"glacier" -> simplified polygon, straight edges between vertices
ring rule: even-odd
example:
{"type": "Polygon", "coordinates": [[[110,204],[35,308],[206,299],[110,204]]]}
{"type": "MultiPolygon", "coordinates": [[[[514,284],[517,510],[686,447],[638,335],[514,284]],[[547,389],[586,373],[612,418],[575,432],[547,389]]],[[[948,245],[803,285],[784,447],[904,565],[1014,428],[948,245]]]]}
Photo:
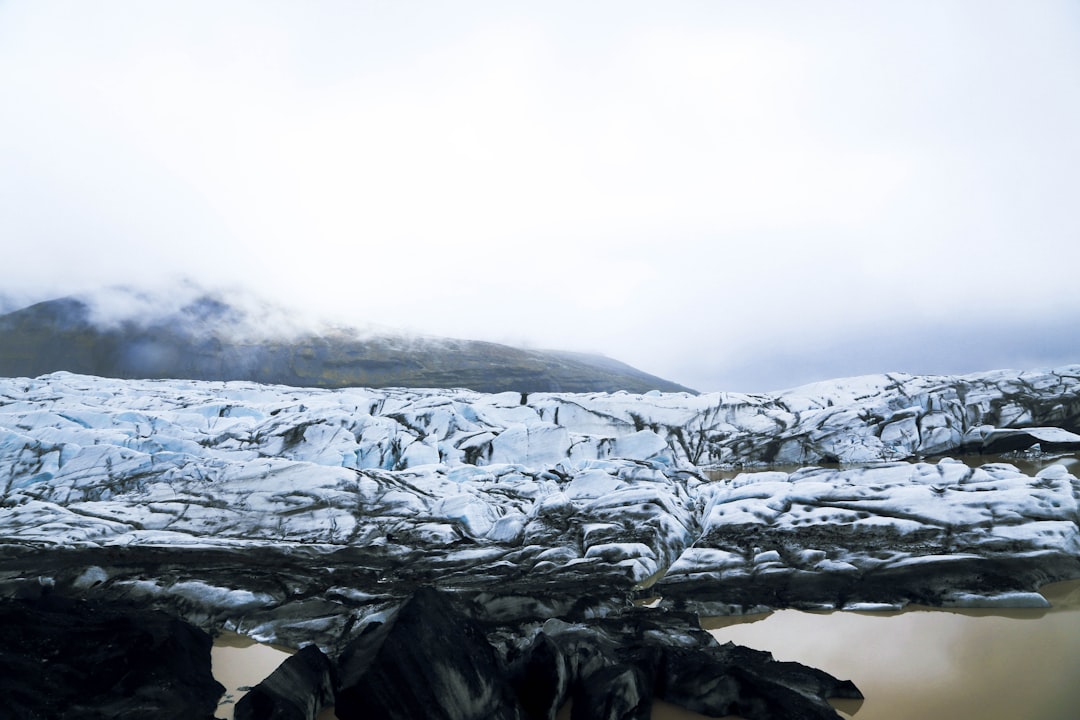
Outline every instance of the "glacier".
{"type": "MultiPolygon", "coordinates": [[[[3,490],[0,543],[11,549],[150,547],[295,549],[307,553],[362,549],[386,559],[420,554],[404,573],[441,570],[443,581],[467,587],[494,577],[526,586],[540,577],[594,576],[636,591],[656,582],[667,600],[679,604],[690,587],[696,605],[740,579],[782,574],[873,575],[914,559],[1014,556],[1045,553],[1061,561],[1078,556],[1076,480],[1061,464],[1030,475],[1001,462],[972,467],[943,455],[1002,447],[1080,448],[1080,366],[1049,371],[946,377],[880,375],[816,384],[774,394],[486,394],[466,390],[362,389],[321,390],[245,383],[177,380],[125,381],[58,373],[37,378],[0,378],[0,486],[3,490]],[[736,476],[714,481],[708,472],[719,465],[743,468],[736,476]]],[[[783,603],[811,602],[794,594],[783,603]]]]}
{"type": "Polygon", "coordinates": [[[722,615],[770,608],[897,608],[906,604],[1038,606],[1040,584],[1080,576],[1080,484],[1074,452],[1080,448],[1080,365],[1038,371],[1000,371],[962,376],[877,375],[820,383],[775,393],[484,393],[460,389],[310,389],[235,381],[117,380],[59,372],[35,378],[0,378],[0,598],[32,598],[48,594],[135,603],[168,611],[208,630],[230,629],[263,641],[339,652],[420,588],[434,586],[473,603],[482,621],[538,628],[554,617],[602,618],[649,598],[663,610],[722,615]],[[1039,469],[1028,468],[1027,457],[1059,459],[1039,469]]]}

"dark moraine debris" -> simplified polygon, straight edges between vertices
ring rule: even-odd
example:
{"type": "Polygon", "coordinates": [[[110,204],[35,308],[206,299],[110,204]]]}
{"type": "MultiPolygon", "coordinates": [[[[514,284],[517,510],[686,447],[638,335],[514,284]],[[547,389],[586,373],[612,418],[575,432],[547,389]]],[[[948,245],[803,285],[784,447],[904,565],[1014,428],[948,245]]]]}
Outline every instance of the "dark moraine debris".
{"type": "Polygon", "coordinates": [[[727,644],[721,645],[699,626],[696,615],[647,609],[628,609],[613,616],[570,623],[558,620],[546,621],[527,649],[509,649],[513,679],[529,718],[552,720],[568,698],[573,701],[572,720],[648,720],[654,697],[713,717],[737,714],[751,720],[778,720],[782,718],[831,719],[839,717],[825,698],[862,698],[860,691],[849,681],[838,680],[826,673],[799,664],[775,662],[768,653],[727,644]]]}
{"type": "Polygon", "coordinates": [[[0,695],[3,699],[0,715],[5,718],[34,718],[94,720],[133,720],[152,717],[158,720],[211,720],[224,687],[213,678],[211,667],[211,637],[207,633],[162,612],[45,596],[39,599],[0,601],[0,695]]]}
{"type": "Polygon", "coordinates": [[[674,704],[714,717],[736,715],[752,720],[779,720],[789,718],[804,720],[825,720],[839,717],[825,698],[862,699],[862,693],[849,681],[841,681],[821,671],[793,662],[776,662],[769,653],[727,643],[699,649],[669,648],[662,654],[663,662],[657,676],[657,696],[674,704]]]}
{"type": "Polygon", "coordinates": [[[235,720],[314,720],[323,709],[334,704],[335,673],[330,659],[315,646],[307,646],[285,660],[277,670],[238,701],[234,713],[235,720]]]}
{"type": "Polygon", "coordinates": [[[653,677],[644,669],[632,664],[623,663],[604,667],[582,678],[573,697],[571,720],[609,719],[614,720],[650,720],[653,694],[653,677]]]}
{"type": "Polygon", "coordinates": [[[641,608],[624,608],[610,616],[493,626],[471,618],[471,610],[435,589],[421,588],[386,622],[372,626],[346,649],[340,660],[341,683],[335,709],[340,720],[377,717],[392,720],[418,720],[422,718],[553,720],[566,701],[573,701],[572,720],[648,720],[655,697],[716,717],[737,713],[751,720],[838,718],[826,697],[862,698],[855,685],[799,664],[774,662],[770,654],[718,642],[700,626],[694,614],[641,608]]]}
{"type": "Polygon", "coordinates": [[[339,665],[341,685],[337,695],[336,714],[340,720],[383,718],[387,720],[439,719],[454,720],[518,720],[524,716],[508,682],[500,659],[479,625],[458,609],[447,594],[425,587],[417,590],[386,622],[373,624],[343,651],[339,665]]]}

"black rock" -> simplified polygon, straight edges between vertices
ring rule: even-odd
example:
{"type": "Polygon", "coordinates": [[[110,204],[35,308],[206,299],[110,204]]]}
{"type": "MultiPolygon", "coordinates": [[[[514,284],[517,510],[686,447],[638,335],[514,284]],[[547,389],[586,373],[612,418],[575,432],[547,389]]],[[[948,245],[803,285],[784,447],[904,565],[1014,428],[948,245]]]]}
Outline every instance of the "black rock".
{"type": "Polygon", "coordinates": [[[573,697],[571,720],[650,720],[652,707],[654,678],[645,668],[629,664],[618,664],[604,667],[582,678],[573,697]]]}
{"type": "Polygon", "coordinates": [[[694,649],[667,648],[663,655],[663,663],[658,673],[656,695],[667,701],[700,713],[712,716],[738,715],[749,720],[825,720],[839,717],[825,698],[862,698],[861,694],[851,681],[841,681],[821,671],[796,663],[776,662],[769,653],[728,644],[694,649]]]}
{"type": "Polygon", "coordinates": [[[341,682],[337,695],[336,714],[340,720],[379,718],[387,720],[519,720],[523,715],[497,654],[476,622],[456,608],[447,595],[430,588],[419,588],[386,623],[373,624],[344,650],[339,663],[341,682]]]}
{"type": "Polygon", "coordinates": [[[4,706],[0,714],[5,718],[35,719],[128,720],[151,718],[158,720],[211,720],[224,689],[211,675],[211,637],[201,630],[161,612],[88,602],[80,602],[46,596],[34,601],[0,601],[0,694],[4,706]]]}
{"type": "Polygon", "coordinates": [[[235,720],[314,720],[323,708],[333,705],[335,680],[332,664],[329,658],[315,646],[311,645],[304,648],[284,661],[270,676],[256,686],[237,702],[234,714],[235,720]]]}
{"type": "Polygon", "coordinates": [[[556,620],[546,622],[532,643],[523,651],[508,650],[513,683],[530,719],[551,720],[569,696],[573,701],[573,720],[643,720],[649,717],[654,697],[713,717],[735,714],[754,720],[838,718],[826,697],[857,698],[862,696],[852,682],[838,680],[828,674],[796,663],[776,663],[768,653],[716,642],[690,614],[630,608],[612,616],[569,623],[556,620]]]}
{"type": "Polygon", "coordinates": [[[550,636],[542,633],[536,639],[520,661],[516,670],[511,676],[511,681],[526,717],[530,720],[553,720],[558,708],[570,697],[572,677],[569,658],[559,648],[550,636]]]}

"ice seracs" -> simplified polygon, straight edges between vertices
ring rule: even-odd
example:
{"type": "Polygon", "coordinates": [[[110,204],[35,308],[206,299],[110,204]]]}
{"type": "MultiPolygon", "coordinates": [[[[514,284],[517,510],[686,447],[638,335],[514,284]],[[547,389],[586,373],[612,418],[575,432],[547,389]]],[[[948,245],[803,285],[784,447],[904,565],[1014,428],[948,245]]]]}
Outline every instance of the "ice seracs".
{"type": "MultiPolygon", "coordinates": [[[[238,550],[245,548],[363,549],[385,563],[379,587],[356,587],[376,597],[399,579],[441,578],[465,588],[496,580],[520,593],[532,584],[589,583],[618,589],[658,586],[670,603],[731,609],[763,602],[826,604],[906,600],[946,602],[953,593],[1019,592],[1032,582],[1000,588],[971,585],[877,599],[874,580],[916,563],[945,567],[945,559],[972,555],[987,562],[1038,554],[1047,577],[1070,574],[1078,553],[1076,479],[1063,465],[1033,476],[1001,463],[975,468],[954,461],[908,462],[928,452],[1078,447],[1080,366],[1034,373],[992,373],[963,377],[871,376],[809,386],[769,395],[475,393],[467,390],[354,389],[328,390],[196,381],[121,381],[59,373],[35,379],[0,379],[0,483],[5,511],[0,517],[0,540],[8,546],[45,548],[178,547],[238,550]],[[800,593],[750,598],[751,579],[761,588],[784,582],[806,585],[800,593]],[[711,480],[706,470],[720,462],[745,466],[748,472],[726,480],[711,480]],[[751,471],[765,462],[801,465],[803,469],[751,471]],[[859,467],[815,467],[829,461],[867,464],[859,467]]],[[[189,585],[165,590],[185,599],[189,585]]]]}
{"type": "MultiPolygon", "coordinates": [[[[239,382],[124,381],[66,374],[0,380],[0,598],[74,597],[163,609],[207,630],[231,629],[262,641],[318,646],[334,658],[376,623],[384,623],[421,588],[435,585],[465,603],[507,658],[544,627],[551,643],[577,643],[575,626],[606,634],[605,617],[629,623],[618,637],[629,639],[654,620],[626,613],[631,600],[652,596],[664,612],[739,613],[770,607],[892,609],[911,602],[952,606],[1034,606],[1041,583],[1080,576],[1080,489],[1074,452],[1080,445],[1080,365],[1050,371],[946,377],[878,375],[760,395],[481,393],[466,390],[366,389],[317,390],[239,382]],[[1038,470],[1029,463],[1062,452],[1056,464],[1038,470]],[[1009,452],[972,461],[971,452],[1009,452]]],[[[639,688],[642,670],[611,663],[594,669],[605,684],[639,688]]]]}

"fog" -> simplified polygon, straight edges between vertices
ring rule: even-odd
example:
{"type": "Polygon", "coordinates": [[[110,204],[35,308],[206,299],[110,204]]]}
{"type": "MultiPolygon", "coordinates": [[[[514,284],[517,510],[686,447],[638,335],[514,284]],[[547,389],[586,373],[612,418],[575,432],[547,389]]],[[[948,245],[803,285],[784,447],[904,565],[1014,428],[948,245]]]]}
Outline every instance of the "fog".
{"type": "Polygon", "coordinates": [[[174,287],[228,288],[310,318],[530,346],[599,352],[700,390],[767,390],[840,375],[886,371],[951,373],[1080,362],[1080,283],[1074,282],[1080,254],[1080,134],[1080,8],[1072,2],[724,2],[470,3],[411,5],[382,2],[8,2],[0,3],[0,310],[55,296],[126,284],[169,296],[174,287]]]}

